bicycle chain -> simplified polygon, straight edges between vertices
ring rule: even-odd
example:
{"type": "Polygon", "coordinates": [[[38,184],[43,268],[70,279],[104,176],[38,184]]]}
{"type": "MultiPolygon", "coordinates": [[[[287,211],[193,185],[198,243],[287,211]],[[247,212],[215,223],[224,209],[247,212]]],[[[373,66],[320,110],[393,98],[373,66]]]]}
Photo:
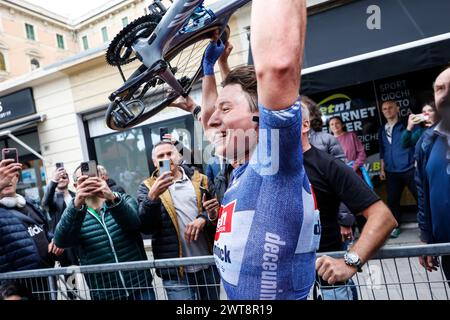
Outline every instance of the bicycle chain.
{"type": "Polygon", "coordinates": [[[120,31],[110,43],[105,56],[107,63],[113,66],[125,65],[135,60],[137,57],[130,58],[131,53],[133,52],[132,45],[137,38],[145,38],[149,37],[161,19],[161,15],[145,15],[133,21],[120,31]],[[121,53],[124,48],[130,52],[123,57],[122,58],[121,53]]]}

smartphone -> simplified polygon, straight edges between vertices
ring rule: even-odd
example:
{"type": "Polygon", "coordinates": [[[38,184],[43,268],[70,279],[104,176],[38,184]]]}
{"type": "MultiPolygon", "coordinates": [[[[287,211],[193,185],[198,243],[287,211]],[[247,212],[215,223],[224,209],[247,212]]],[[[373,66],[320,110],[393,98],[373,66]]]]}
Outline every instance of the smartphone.
{"type": "Polygon", "coordinates": [[[163,173],[167,172],[170,172],[170,160],[163,160],[159,161],[159,173],[160,177],[163,173]]]}
{"type": "Polygon", "coordinates": [[[16,148],[6,148],[2,149],[2,160],[12,159],[15,160],[15,163],[19,163],[18,156],[18,152],[16,148]]]}
{"type": "Polygon", "coordinates": [[[64,164],[65,163],[60,162],[56,163],[56,167],[57,169],[62,168],[64,168],[64,164]]]}
{"type": "Polygon", "coordinates": [[[206,201],[208,201],[212,199],[212,196],[210,192],[205,188],[201,186],[200,185],[200,189],[204,192],[206,201]]]}
{"type": "Polygon", "coordinates": [[[167,134],[169,134],[169,129],[167,128],[160,128],[160,140],[162,141],[164,136],[167,134]]]}
{"type": "Polygon", "coordinates": [[[415,115],[415,118],[419,120],[421,121],[419,122],[423,122],[429,120],[429,116],[421,113],[422,114],[419,114],[415,115]]]}
{"type": "Polygon", "coordinates": [[[91,177],[98,177],[97,164],[95,160],[92,160],[88,162],[82,162],[81,165],[81,171],[82,175],[88,176],[91,177]]]}

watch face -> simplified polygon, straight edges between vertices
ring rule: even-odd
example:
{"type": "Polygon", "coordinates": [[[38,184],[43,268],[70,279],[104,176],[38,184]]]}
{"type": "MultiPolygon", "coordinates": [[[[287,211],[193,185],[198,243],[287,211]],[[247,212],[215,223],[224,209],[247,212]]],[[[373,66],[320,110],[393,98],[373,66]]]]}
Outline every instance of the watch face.
{"type": "Polygon", "coordinates": [[[348,252],[346,256],[346,259],[348,263],[353,264],[357,264],[359,260],[359,256],[355,253],[351,252],[348,252]]]}

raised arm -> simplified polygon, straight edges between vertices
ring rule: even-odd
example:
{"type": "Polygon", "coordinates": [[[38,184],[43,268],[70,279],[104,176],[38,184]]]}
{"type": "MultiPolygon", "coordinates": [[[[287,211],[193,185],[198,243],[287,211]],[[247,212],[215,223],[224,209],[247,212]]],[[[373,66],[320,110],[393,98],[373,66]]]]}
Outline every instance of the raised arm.
{"type": "Polygon", "coordinates": [[[210,43],[205,51],[202,64],[203,64],[203,71],[204,75],[202,83],[202,107],[201,120],[203,127],[205,130],[209,129],[208,122],[211,116],[214,112],[214,106],[218,96],[217,84],[214,71],[214,67],[217,61],[222,54],[225,47],[223,43],[219,40],[210,43]]]}
{"type": "Polygon", "coordinates": [[[257,74],[259,103],[271,110],[280,110],[288,108],[294,104],[299,94],[300,84],[300,75],[303,58],[307,16],[305,0],[253,0],[251,23],[252,36],[251,41],[256,72],[257,74]]]}

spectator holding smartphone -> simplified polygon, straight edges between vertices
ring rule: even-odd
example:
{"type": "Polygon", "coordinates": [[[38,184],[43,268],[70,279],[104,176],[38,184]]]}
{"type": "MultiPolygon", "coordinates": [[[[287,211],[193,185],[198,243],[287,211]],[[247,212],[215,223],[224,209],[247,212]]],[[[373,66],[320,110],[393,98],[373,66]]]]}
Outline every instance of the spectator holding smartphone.
{"type": "Polygon", "coordinates": [[[408,148],[415,147],[417,142],[425,131],[436,123],[440,121],[439,116],[437,112],[435,102],[431,102],[424,105],[421,114],[410,114],[408,120],[407,128],[403,133],[401,137],[401,143],[404,148],[408,148]]]}
{"type": "MultiPolygon", "coordinates": [[[[153,163],[158,169],[146,180],[140,186],[138,192],[139,209],[143,233],[152,235],[152,246],[155,259],[163,259],[187,257],[211,255],[215,229],[214,225],[210,222],[204,208],[205,206],[210,211],[217,210],[219,206],[217,201],[212,205],[213,200],[207,201],[205,192],[208,187],[207,177],[200,173],[195,168],[182,164],[182,157],[170,140],[164,140],[156,144],[152,152],[153,163]]],[[[157,274],[162,278],[169,300],[219,300],[219,285],[220,279],[216,266],[188,266],[183,268],[157,269],[157,274]],[[193,285],[199,288],[194,290],[193,285]]]]}
{"type": "MultiPolygon", "coordinates": [[[[69,176],[62,163],[57,163],[51,179],[48,184],[42,200],[42,205],[47,211],[51,217],[50,226],[50,231],[54,233],[64,211],[75,196],[75,193],[69,190],[69,176]]],[[[78,252],[76,247],[66,249],[59,259],[60,267],[66,267],[74,265],[79,265],[78,252]]],[[[70,292],[69,294],[70,298],[75,298],[70,292]]]]}
{"type": "MultiPolygon", "coordinates": [[[[138,205],[135,199],[124,193],[120,194],[112,192],[105,181],[96,175],[96,164],[88,163],[83,163],[83,175],[81,166],[76,169],[74,175],[74,184],[76,188],[76,195],[66,208],[56,229],[55,236],[55,242],[59,247],[68,248],[78,246],[80,258],[80,265],[88,265],[137,261],[147,260],[140,231],[141,226],[138,214],[138,205]],[[84,164],[88,167],[88,171],[84,171],[84,164]]],[[[86,277],[91,293],[91,297],[95,300],[155,300],[155,295],[153,289],[136,289],[140,288],[147,288],[152,281],[152,276],[149,270],[128,272],[124,271],[117,272],[112,276],[104,278],[102,274],[91,274],[86,277]]]]}
{"type": "MultiPolygon", "coordinates": [[[[17,185],[22,165],[11,159],[0,161],[0,231],[0,273],[53,267],[56,257],[62,254],[63,250],[56,247],[53,241],[53,236],[49,231],[49,227],[47,217],[47,213],[34,203],[16,193],[17,185]]],[[[35,284],[34,290],[42,292],[48,292],[48,285],[46,281],[42,280],[35,284]]]]}

